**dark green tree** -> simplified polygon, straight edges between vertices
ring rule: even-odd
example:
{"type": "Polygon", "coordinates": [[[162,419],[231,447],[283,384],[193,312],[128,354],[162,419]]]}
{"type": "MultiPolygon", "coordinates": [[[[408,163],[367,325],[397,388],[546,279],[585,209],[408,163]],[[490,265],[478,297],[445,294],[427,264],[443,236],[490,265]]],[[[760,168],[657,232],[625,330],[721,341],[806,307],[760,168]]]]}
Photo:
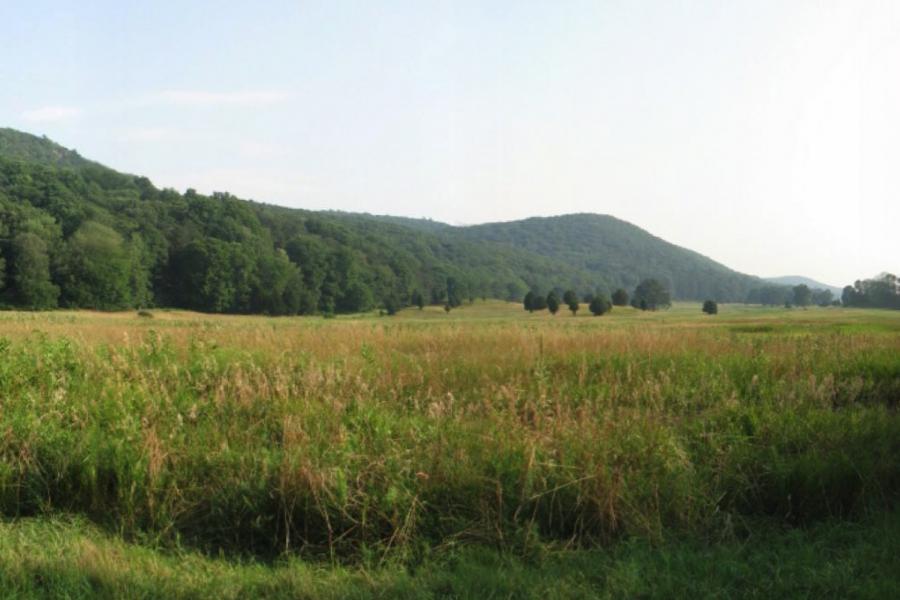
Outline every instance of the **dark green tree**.
{"type": "Polygon", "coordinates": [[[833,293],[827,289],[813,289],[811,299],[814,304],[822,307],[831,306],[833,299],[833,293]]]}
{"type": "Polygon", "coordinates": [[[546,305],[551,314],[554,315],[558,312],[560,305],[559,299],[556,295],[556,293],[551,291],[548,295],[546,299],[546,305]]]}
{"type": "Polygon", "coordinates": [[[465,290],[458,280],[452,277],[448,277],[446,285],[447,291],[447,303],[453,308],[460,306],[462,304],[462,300],[465,296],[465,290]]]}
{"type": "Polygon", "coordinates": [[[139,308],[152,306],[154,303],[151,276],[151,267],[153,260],[150,249],[145,244],[139,234],[133,234],[127,245],[127,249],[129,264],[129,287],[132,305],[139,308]]]}
{"type": "Polygon", "coordinates": [[[710,315],[714,315],[718,313],[718,308],[717,303],[713,300],[707,300],[703,303],[702,310],[703,312],[710,315]]]}
{"type": "Polygon", "coordinates": [[[415,306],[420,310],[424,309],[425,301],[423,294],[417,289],[412,292],[411,298],[411,303],[415,306]]]}
{"type": "Polygon", "coordinates": [[[612,297],[612,301],[613,305],[618,306],[627,306],[629,301],[629,295],[625,289],[619,288],[613,293],[612,297]]]}
{"type": "Polygon", "coordinates": [[[87,221],[79,227],[67,242],[61,261],[60,271],[62,282],[63,299],[66,305],[76,307],[85,307],[103,310],[128,308],[132,306],[133,256],[120,235],[110,227],[95,221],[87,221]]]}
{"type": "Polygon", "coordinates": [[[295,236],[287,244],[285,248],[289,258],[300,269],[302,278],[302,287],[300,292],[299,313],[304,314],[314,314],[320,309],[321,291],[328,267],[328,249],[319,239],[311,236],[295,236]]]}
{"type": "Polygon", "coordinates": [[[522,303],[527,311],[533,313],[535,309],[535,298],[536,296],[534,292],[530,291],[525,295],[525,298],[522,303]]]}
{"type": "Polygon", "coordinates": [[[50,261],[46,243],[37,235],[33,233],[20,233],[12,241],[13,257],[12,282],[18,303],[25,307],[32,309],[49,309],[56,308],[60,289],[50,281],[50,261]]]}
{"type": "Polygon", "coordinates": [[[671,304],[669,292],[665,285],[658,280],[653,278],[643,280],[637,287],[634,292],[631,304],[643,310],[656,310],[662,308],[668,308],[671,304]]]}
{"type": "Polygon", "coordinates": [[[804,307],[809,306],[812,300],[812,293],[809,287],[804,284],[800,284],[793,287],[793,304],[800,307],[804,307]]]}
{"type": "Polygon", "coordinates": [[[576,293],[572,290],[567,290],[563,296],[563,300],[566,304],[568,308],[572,313],[573,316],[575,316],[580,306],[578,297],[576,293]]]}
{"type": "Polygon", "coordinates": [[[612,309],[612,303],[607,297],[601,294],[597,294],[592,300],[589,305],[589,309],[594,316],[600,316],[608,312],[612,309]]]}
{"type": "Polygon", "coordinates": [[[359,280],[353,280],[349,284],[341,298],[338,308],[343,312],[363,312],[371,309],[374,303],[374,298],[371,290],[366,284],[359,280]]]}
{"type": "Polygon", "coordinates": [[[300,310],[302,295],[302,275],[296,265],[291,262],[284,250],[280,250],[272,254],[263,254],[257,263],[256,274],[252,303],[252,312],[274,315],[288,315],[297,314],[300,310]]]}
{"type": "Polygon", "coordinates": [[[4,247],[9,241],[9,237],[10,233],[8,224],[2,221],[4,220],[0,216],[0,299],[2,299],[2,292],[5,286],[6,280],[6,262],[4,256],[4,247]]]}
{"type": "Polygon", "coordinates": [[[843,306],[851,307],[852,306],[859,306],[859,301],[856,290],[853,286],[848,285],[844,287],[842,291],[841,302],[843,306]]]}
{"type": "Polygon", "coordinates": [[[231,276],[231,268],[228,244],[216,239],[199,239],[192,242],[178,252],[171,261],[173,272],[171,279],[179,282],[176,293],[177,303],[182,306],[200,311],[213,312],[226,312],[233,309],[235,302],[235,289],[231,276]]]}

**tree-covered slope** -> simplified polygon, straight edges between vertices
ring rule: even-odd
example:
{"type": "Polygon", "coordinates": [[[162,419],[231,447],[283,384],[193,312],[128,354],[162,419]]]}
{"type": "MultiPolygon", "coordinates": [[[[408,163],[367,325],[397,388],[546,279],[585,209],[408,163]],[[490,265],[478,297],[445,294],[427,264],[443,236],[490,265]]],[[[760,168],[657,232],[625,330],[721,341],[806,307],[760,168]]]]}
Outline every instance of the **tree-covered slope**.
{"type": "Polygon", "coordinates": [[[77,151],[65,148],[45,137],[40,137],[8,128],[0,128],[0,157],[12,160],[18,160],[51,166],[75,168],[77,169],[93,167],[99,167],[100,165],[81,157],[77,151]]]}
{"type": "Polygon", "coordinates": [[[667,283],[677,299],[696,299],[743,300],[751,289],[762,284],[758,278],[738,273],[700,254],[667,242],[631,224],[607,215],[587,214],[572,214],[556,217],[537,217],[513,222],[493,223],[457,229],[459,237],[469,240],[486,241],[512,248],[524,249],[543,256],[560,260],[573,267],[589,272],[612,289],[620,287],[631,290],[644,278],[656,278],[667,283]]]}
{"type": "Polygon", "coordinates": [[[580,215],[469,227],[455,227],[434,221],[334,212],[312,212],[245,201],[223,192],[211,196],[156,188],[147,178],[123,174],[85,159],[47,139],[3,128],[0,132],[0,305],[37,308],[84,307],[107,309],[161,305],[217,312],[259,312],[278,314],[353,312],[381,306],[389,310],[410,304],[418,292],[427,302],[455,304],[478,296],[520,300],[527,290],[574,289],[580,293],[633,286],[644,277],[657,277],[669,283],[676,298],[743,299],[754,281],[699,255],[664,242],[625,222],[595,215],[580,215]]]}

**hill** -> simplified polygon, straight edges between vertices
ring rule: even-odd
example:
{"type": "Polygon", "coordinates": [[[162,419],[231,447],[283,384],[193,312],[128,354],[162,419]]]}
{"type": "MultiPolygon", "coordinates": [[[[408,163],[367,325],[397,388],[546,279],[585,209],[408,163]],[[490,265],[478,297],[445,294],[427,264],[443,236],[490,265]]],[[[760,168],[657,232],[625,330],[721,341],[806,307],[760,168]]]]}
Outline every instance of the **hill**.
{"type": "Polygon", "coordinates": [[[0,132],[0,304],[35,308],[78,307],[105,309],[160,305],[215,312],[290,314],[353,312],[380,306],[390,311],[422,297],[426,303],[455,304],[478,296],[520,300],[527,290],[574,289],[581,294],[633,287],[641,278],[656,277],[667,282],[678,299],[742,300],[760,280],[735,272],[694,252],[675,246],[623,221],[602,215],[571,215],[459,228],[430,220],[325,211],[315,212],[245,201],[223,192],[210,196],[155,187],[146,177],[123,174],[91,161],[47,139],[4,128],[0,132]]]}
{"type": "Polygon", "coordinates": [[[813,289],[819,289],[831,291],[834,296],[840,298],[843,288],[822,283],[804,276],[791,276],[769,277],[764,279],[765,281],[780,285],[789,286],[794,286],[804,284],[813,289]]]}
{"type": "Polygon", "coordinates": [[[100,167],[100,165],[81,157],[77,151],[68,149],[44,137],[40,137],[8,128],[0,128],[0,157],[9,160],[16,160],[58,167],[65,167],[77,169],[100,167]]]}
{"type": "Polygon", "coordinates": [[[706,298],[725,300],[743,300],[751,289],[762,284],[760,279],[736,272],[700,254],[665,241],[632,224],[607,215],[589,214],[571,214],[557,217],[538,217],[512,222],[485,224],[458,229],[458,234],[464,239],[490,242],[508,247],[522,249],[562,261],[566,264],[591,273],[608,289],[624,288],[630,291],[644,278],[656,278],[666,282],[676,298],[700,300],[706,298]]]}

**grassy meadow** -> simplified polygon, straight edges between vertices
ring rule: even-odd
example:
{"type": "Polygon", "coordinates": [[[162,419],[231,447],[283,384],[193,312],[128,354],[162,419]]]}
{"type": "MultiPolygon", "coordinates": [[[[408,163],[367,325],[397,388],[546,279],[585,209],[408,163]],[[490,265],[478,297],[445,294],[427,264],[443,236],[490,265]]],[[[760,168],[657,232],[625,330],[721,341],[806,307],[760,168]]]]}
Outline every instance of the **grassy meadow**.
{"type": "Polygon", "coordinates": [[[617,307],[608,316],[528,314],[519,305],[488,301],[445,312],[442,308],[408,309],[393,317],[275,318],[187,313],[0,312],[0,597],[541,597],[672,597],[689,593],[733,597],[897,597],[900,591],[900,312],[830,308],[792,310],[722,305],[717,316],[702,315],[699,304],[677,304],[669,311],[648,313],[617,307]]]}

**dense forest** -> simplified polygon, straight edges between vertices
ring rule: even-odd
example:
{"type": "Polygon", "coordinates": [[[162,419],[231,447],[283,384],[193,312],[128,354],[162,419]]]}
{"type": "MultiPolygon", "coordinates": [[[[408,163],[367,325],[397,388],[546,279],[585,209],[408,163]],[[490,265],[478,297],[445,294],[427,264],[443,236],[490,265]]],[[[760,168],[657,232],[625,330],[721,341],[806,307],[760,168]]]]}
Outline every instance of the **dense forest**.
{"type": "Polygon", "coordinates": [[[648,277],[662,281],[676,299],[708,299],[742,301],[764,285],[761,279],[740,274],[694,252],[669,244],[626,222],[602,215],[574,215],[458,228],[428,220],[291,209],[239,199],[227,193],[202,194],[157,188],[145,177],[119,173],[45,139],[9,129],[0,129],[0,305],[32,308],[77,307],[112,309],[169,306],[212,312],[286,314],[333,314],[381,308],[391,312],[402,306],[421,303],[454,305],[483,296],[520,301],[528,291],[609,295],[618,288],[631,288],[648,277]]]}
{"type": "Polygon", "coordinates": [[[875,278],[856,281],[853,286],[846,286],[843,290],[841,301],[846,306],[873,308],[879,308],[900,309],[900,280],[896,275],[885,273],[875,278]]]}
{"type": "Polygon", "coordinates": [[[409,304],[416,295],[431,303],[457,303],[477,297],[520,298],[530,288],[569,285],[587,288],[593,285],[590,275],[534,254],[493,248],[486,244],[447,239],[396,224],[355,215],[289,209],[241,200],[223,192],[205,196],[190,190],[182,194],[170,189],[159,190],[146,178],[123,174],[84,159],[50,141],[11,130],[0,130],[0,304],[33,308],[76,307],[111,309],[150,306],[176,306],[212,312],[295,314],[354,312],[381,306],[389,309],[409,304]]]}

